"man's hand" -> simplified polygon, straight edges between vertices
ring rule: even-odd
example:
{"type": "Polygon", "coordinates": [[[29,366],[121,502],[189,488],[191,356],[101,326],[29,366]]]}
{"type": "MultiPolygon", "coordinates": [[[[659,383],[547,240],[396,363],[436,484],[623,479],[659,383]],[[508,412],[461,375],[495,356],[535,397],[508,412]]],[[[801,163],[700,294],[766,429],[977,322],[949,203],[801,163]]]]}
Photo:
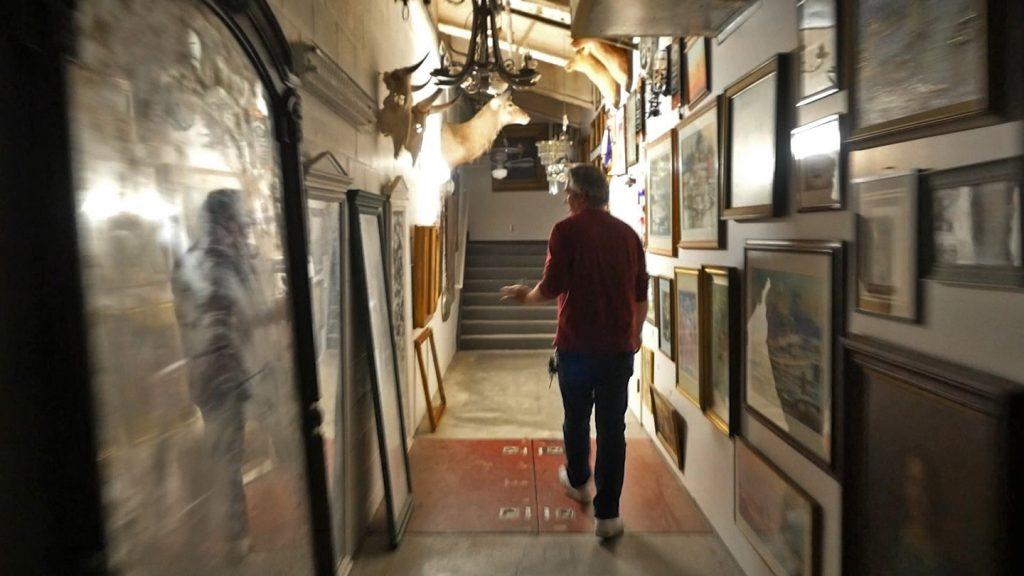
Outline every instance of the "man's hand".
{"type": "Polygon", "coordinates": [[[518,304],[524,304],[528,295],[532,289],[529,286],[518,284],[516,285],[506,286],[501,289],[501,302],[512,302],[518,304]]]}

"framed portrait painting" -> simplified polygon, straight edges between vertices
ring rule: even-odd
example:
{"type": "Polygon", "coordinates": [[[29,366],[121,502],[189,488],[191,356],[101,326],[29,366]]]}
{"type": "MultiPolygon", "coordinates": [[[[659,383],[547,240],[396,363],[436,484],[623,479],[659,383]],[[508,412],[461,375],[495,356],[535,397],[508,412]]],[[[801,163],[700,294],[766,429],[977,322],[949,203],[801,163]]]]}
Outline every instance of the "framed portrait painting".
{"type": "Polygon", "coordinates": [[[826,471],[835,474],[838,446],[835,436],[834,408],[838,378],[836,372],[837,343],[843,327],[843,244],[837,241],[748,241],[745,250],[745,363],[744,402],[749,413],[826,471]]]}
{"type": "Polygon", "coordinates": [[[710,38],[702,37],[694,37],[686,40],[685,61],[685,97],[687,106],[691,109],[702,101],[710,92],[710,38]]]}
{"type": "Polygon", "coordinates": [[[827,210],[841,210],[844,206],[844,185],[846,173],[846,161],[845,146],[842,140],[844,117],[839,115],[830,115],[795,129],[791,133],[791,149],[795,179],[796,208],[798,212],[807,212],[827,210]]]}
{"type": "Polygon", "coordinates": [[[861,312],[909,321],[916,321],[918,317],[918,187],[919,173],[911,172],[853,181],[859,201],[857,219],[857,272],[856,309],[861,312]]]}
{"type": "Polygon", "coordinates": [[[717,249],[722,247],[723,224],[721,220],[719,156],[719,136],[718,107],[714,103],[683,120],[676,129],[679,206],[679,248],[717,249]]]}
{"type": "Polygon", "coordinates": [[[779,214],[787,192],[787,176],[789,169],[788,86],[788,57],[784,54],[779,53],[728,87],[723,94],[723,151],[722,172],[724,180],[722,210],[723,218],[737,220],[768,218],[779,214]]]}
{"type": "Polygon", "coordinates": [[[676,165],[675,160],[675,130],[670,131],[647,145],[648,168],[646,193],[647,199],[647,248],[652,253],[667,256],[675,256],[678,239],[678,215],[676,165]]]}
{"type": "Polygon", "coordinates": [[[703,311],[702,269],[677,267],[674,272],[676,320],[674,337],[676,368],[676,391],[699,407],[703,406],[701,395],[701,384],[704,376],[703,347],[703,339],[705,315],[703,311]]]}
{"type": "Polygon", "coordinates": [[[658,308],[659,350],[674,361],[674,324],[675,316],[673,278],[658,277],[658,308]]]}
{"type": "Polygon", "coordinates": [[[776,576],[815,576],[820,573],[821,543],[821,508],[811,497],[760,452],[743,439],[735,441],[735,497],[734,510],[736,525],[776,576]]]}
{"type": "Polygon", "coordinates": [[[844,0],[797,0],[799,45],[797,49],[800,58],[797,82],[797,105],[800,106],[820,99],[838,91],[840,86],[839,45],[837,4],[844,0]]]}
{"type": "Polygon", "coordinates": [[[704,266],[705,304],[707,312],[706,331],[703,349],[705,353],[704,362],[705,369],[704,388],[702,393],[704,413],[720,430],[732,436],[739,432],[740,418],[740,327],[739,297],[740,285],[736,269],[729,267],[704,266]]]}
{"type": "Polygon", "coordinates": [[[1024,286],[1024,239],[1022,235],[1022,159],[1018,157],[946,170],[927,172],[923,178],[926,225],[925,229],[926,257],[929,267],[926,278],[949,283],[980,286],[1020,288],[1024,286]]]}

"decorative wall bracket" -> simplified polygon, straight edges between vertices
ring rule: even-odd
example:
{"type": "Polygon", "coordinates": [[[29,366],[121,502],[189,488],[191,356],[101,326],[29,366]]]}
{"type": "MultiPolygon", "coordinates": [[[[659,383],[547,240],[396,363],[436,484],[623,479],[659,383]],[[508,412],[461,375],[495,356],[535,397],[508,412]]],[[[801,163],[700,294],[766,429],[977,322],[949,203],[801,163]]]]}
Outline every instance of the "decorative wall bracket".
{"type": "Polygon", "coordinates": [[[301,82],[302,87],[355,127],[360,132],[368,133],[372,131],[376,118],[376,102],[341,66],[332,59],[318,45],[300,42],[292,44],[293,67],[301,82]]]}

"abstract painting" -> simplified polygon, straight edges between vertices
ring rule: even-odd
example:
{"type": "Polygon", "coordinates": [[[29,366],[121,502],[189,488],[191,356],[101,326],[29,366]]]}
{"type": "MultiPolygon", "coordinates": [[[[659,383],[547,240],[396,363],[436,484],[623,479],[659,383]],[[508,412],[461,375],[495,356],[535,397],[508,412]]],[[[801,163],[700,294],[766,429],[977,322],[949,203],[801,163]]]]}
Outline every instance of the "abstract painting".
{"type": "Polygon", "coordinates": [[[837,36],[836,0],[797,0],[799,37],[798,51],[800,55],[797,98],[799,106],[814,101],[838,91],[839,79],[837,36]]]}
{"type": "Polygon", "coordinates": [[[676,388],[680,393],[698,406],[702,406],[701,393],[702,371],[702,340],[701,335],[703,318],[701,292],[702,274],[700,269],[696,269],[675,267],[676,321],[675,343],[676,349],[676,388]]]}
{"type": "Polygon", "coordinates": [[[854,181],[859,201],[857,227],[857,307],[858,311],[911,321],[916,320],[918,311],[917,296],[918,268],[917,262],[918,198],[918,172],[908,173],[854,181]]]}
{"type": "Polygon", "coordinates": [[[677,223],[678,213],[675,195],[676,185],[674,160],[675,146],[675,131],[670,131],[647,146],[648,167],[647,182],[647,228],[648,250],[653,253],[668,256],[675,256],[677,237],[677,223]]]}
{"type": "Polygon", "coordinates": [[[745,288],[746,366],[745,401],[752,414],[818,464],[828,469],[833,465],[833,373],[834,349],[841,317],[841,290],[837,282],[841,269],[841,243],[828,242],[748,241],[746,249],[745,288]]]}
{"type": "Polygon", "coordinates": [[[735,435],[739,426],[739,332],[737,326],[739,319],[739,286],[734,268],[704,266],[707,304],[709,318],[707,322],[707,335],[704,340],[707,356],[705,382],[705,390],[702,394],[706,416],[725,433],[735,435]]]}
{"type": "Polygon", "coordinates": [[[845,174],[845,157],[842,143],[843,127],[842,117],[838,115],[831,115],[792,130],[790,147],[794,165],[797,212],[843,209],[842,191],[845,174]]]}
{"type": "Polygon", "coordinates": [[[674,311],[673,298],[674,294],[672,278],[668,278],[658,277],[658,298],[659,302],[658,306],[659,320],[659,349],[667,356],[674,360],[673,332],[674,328],[674,311]]]}
{"type": "Polygon", "coordinates": [[[677,155],[679,179],[679,205],[680,215],[679,248],[721,248],[721,241],[719,155],[718,108],[714,104],[683,121],[677,129],[677,155]]]}
{"type": "Polygon", "coordinates": [[[782,576],[814,576],[818,573],[820,560],[820,529],[821,513],[819,505],[780,470],[745,440],[741,439],[735,443],[735,520],[737,525],[775,575],[782,576]]]}
{"type": "Polygon", "coordinates": [[[709,76],[710,68],[708,60],[710,39],[705,37],[694,37],[687,41],[685,54],[686,76],[686,103],[691,109],[710,93],[710,81],[709,76]]]}

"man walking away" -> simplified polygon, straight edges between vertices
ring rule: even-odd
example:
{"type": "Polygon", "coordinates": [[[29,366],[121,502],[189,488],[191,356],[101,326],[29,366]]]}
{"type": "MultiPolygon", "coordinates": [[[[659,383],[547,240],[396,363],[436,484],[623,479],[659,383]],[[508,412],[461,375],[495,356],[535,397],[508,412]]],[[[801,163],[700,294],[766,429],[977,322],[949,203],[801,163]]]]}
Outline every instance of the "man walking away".
{"type": "Polygon", "coordinates": [[[592,406],[596,412],[597,454],[594,474],[596,534],[604,539],[620,535],[624,529],[619,514],[619,502],[624,478],[625,456],[625,415],[628,397],[628,381],[633,372],[633,357],[640,344],[640,331],[647,312],[647,277],[643,245],[634,230],[608,213],[608,186],[603,174],[594,166],[584,165],[571,168],[566,200],[571,215],[557,223],[551,232],[543,279],[533,288],[519,284],[502,288],[503,300],[523,304],[538,304],[558,298],[558,323],[555,344],[564,413],[563,431],[567,464],[560,469],[559,477],[567,495],[582,503],[590,502],[590,421],[592,406]]]}

